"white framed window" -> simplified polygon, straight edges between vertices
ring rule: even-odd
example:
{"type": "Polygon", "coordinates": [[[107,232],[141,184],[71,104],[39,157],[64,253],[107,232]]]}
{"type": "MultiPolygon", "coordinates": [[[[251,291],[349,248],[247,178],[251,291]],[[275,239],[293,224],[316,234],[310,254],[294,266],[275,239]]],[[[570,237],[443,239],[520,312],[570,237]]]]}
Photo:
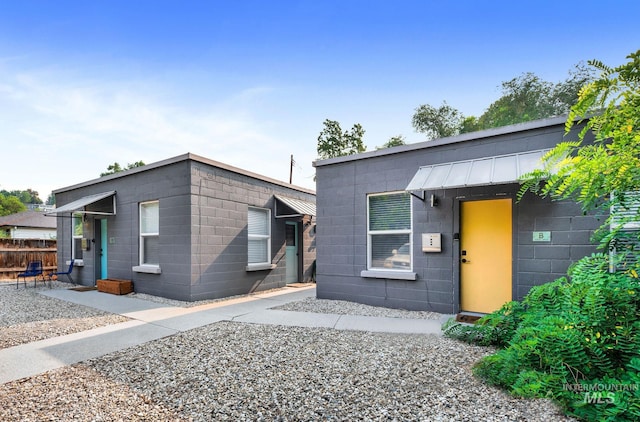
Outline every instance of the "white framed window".
{"type": "Polygon", "coordinates": [[[159,266],[159,201],[141,202],[139,206],[140,226],[139,232],[140,234],[140,253],[139,260],[140,266],[159,266]]]}
{"type": "MultiPolygon", "coordinates": [[[[620,202],[611,207],[611,229],[619,228],[630,231],[633,230],[640,230],[640,191],[636,191],[634,192],[626,192],[622,195],[619,195],[620,202]]],[[[612,199],[615,197],[612,193],[612,199]]]]}
{"type": "MultiPolygon", "coordinates": [[[[610,225],[611,231],[616,231],[615,238],[612,242],[610,250],[610,271],[622,270],[638,265],[640,261],[637,254],[640,250],[640,191],[634,191],[632,192],[626,192],[618,197],[619,201],[610,210],[611,214],[610,225]]],[[[614,199],[613,193],[611,198],[614,199]]]]}
{"type": "Polygon", "coordinates": [[[412,249],[412,211],[410,194],[406,192],[392,192],[379,194],[370,194],[367,198],[367,242],[368,270],[412,271],[413,266],[412,249]]]}
{"type": "Polygon", "coordinates": [[[267,209],[253,207],[249,207],[248,210],[248,269],[259,267],[271,267],[271,210],[267,209]]]}
{"type": "Polygon", "coordinates": [[[75,260],[83,260],[83,251],[82,244],[84,232],[83,227],[83,214],[74,214],[71,219],[72,223],[71,230],[72,228],[72,252],[71,257],[75,260]]]}

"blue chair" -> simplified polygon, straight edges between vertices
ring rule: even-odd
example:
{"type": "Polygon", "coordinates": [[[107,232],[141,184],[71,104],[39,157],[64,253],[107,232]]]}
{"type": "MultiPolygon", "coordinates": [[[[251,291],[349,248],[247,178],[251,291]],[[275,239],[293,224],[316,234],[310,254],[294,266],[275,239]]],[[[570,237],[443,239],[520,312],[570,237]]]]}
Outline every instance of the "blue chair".
{"type": "Polygon", "coordinates": [[[23,272],[18,274],[16,278],[16,287],[19,288],[19,280],[22,276],[25,287],[26,287],[26,277],[34,277],[34,286],[35,288],[38,276],[42,276],[42,281],[45,282],[45,278],[43,274],[42,260],[37,260],[35,261],[30,261],[27,266],[26,270],[23,272]]]}
{"type": "Polygon", "coordinates": [[[69,266],[67,271],[57,272],[53,272],[49,274],[49,279],[50,279],[55,275],[59,277],[61,275],[66,275],[70,282],[75,284],[75,283],[71,276],[74,264],[74,260],[72,259],[69,266]]]}

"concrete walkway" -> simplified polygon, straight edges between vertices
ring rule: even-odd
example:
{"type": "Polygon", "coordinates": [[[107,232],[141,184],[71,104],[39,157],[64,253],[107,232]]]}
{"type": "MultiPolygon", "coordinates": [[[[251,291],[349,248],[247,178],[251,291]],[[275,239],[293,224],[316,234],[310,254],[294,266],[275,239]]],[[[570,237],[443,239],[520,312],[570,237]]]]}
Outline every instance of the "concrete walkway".
{"type": "Polygon", "coordinates": [[[41,292],[46,296],[129,317],[130,321],[8,348],[0,350],[0,384],[38,374],[64,366],[76,363],[181,332],[217,322],[224,321],[306,327],[318,327],[376,332],[440,334],[440,327],[445,320],[407,319],[358,316],[285,311],[268,309],[290,302],[302,300],[307,297],[315,297],[315,286],[299,288],[290,288],[188,308],[168,306],[132,297],[112,295],[96,291],[80,292],[69,290],[51,290],[41,292]]]}

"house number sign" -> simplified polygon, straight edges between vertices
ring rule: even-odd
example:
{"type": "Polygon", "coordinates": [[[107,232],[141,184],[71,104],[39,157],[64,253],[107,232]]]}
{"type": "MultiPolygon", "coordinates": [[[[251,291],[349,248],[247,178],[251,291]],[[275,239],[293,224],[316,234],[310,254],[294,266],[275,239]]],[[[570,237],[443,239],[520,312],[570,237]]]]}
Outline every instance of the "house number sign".
{"type": "Polygon", "coordinates": [[[534,231],[533,234],[533,241],[536,242],[550,242],[551,240],[551,232],[549,231],[534,231]]]}

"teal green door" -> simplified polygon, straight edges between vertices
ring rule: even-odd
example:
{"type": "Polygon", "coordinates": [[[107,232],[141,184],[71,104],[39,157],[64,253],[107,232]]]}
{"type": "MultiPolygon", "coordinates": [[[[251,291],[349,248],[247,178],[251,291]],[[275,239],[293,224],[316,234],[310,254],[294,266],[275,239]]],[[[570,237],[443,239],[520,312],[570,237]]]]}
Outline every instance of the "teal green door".
{"type": "Polygon", "coordinates": [[[286,229],[285,235],[286,247],[285,255],[286,267],[286,283],[295,283],[299,281],[298,276],[298,262],[299,258],[298,241],[298,223],[294,222],[286,222],[285,230],[286,229]]]}
{"type": "Polygon", "coordinates": [[[107,246],[108,242],[107,219],[100,219],[101,225],[100,246],[101,250],[100,257],[100,267],[101,265],[100,278],[103,279],[108,279],[108,264],[107,253],[108,251],[107,246]]]}

